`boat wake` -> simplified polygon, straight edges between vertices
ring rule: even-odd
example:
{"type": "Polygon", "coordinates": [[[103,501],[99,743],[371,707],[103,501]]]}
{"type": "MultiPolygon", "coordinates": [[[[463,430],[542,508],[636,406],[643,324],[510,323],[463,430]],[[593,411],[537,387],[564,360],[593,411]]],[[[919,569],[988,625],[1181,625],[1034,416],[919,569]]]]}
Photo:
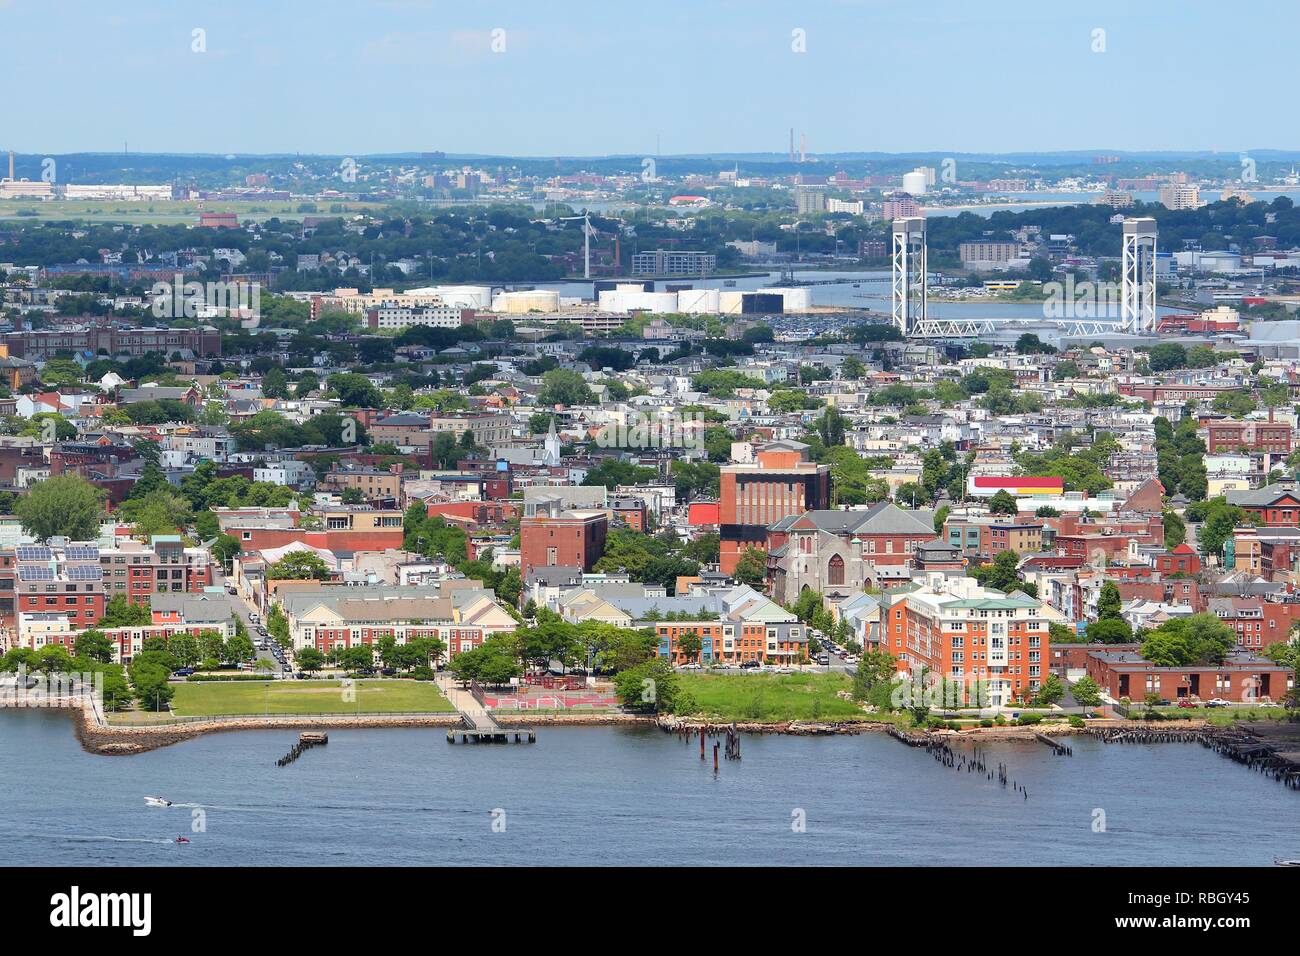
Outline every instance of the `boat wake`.
{"type": "Polygon", "coordinates": [[[169,845],[175,843],[174,839],[118,837],[103,835],[74,836],[61,836],[55,837],[71,842],[100,842],[169,845]]]}

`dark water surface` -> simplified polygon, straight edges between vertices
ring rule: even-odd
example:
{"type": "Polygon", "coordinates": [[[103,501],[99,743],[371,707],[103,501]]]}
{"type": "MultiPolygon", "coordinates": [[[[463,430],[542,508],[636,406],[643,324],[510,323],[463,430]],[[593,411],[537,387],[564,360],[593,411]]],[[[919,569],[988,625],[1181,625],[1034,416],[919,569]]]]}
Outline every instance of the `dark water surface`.
{"type": "Polygon", "coordinates": [[[1041,743],[1003,743],[985,748],[990,764],[1004,763],[1030,796],[940,763],[881,734],[818,738],[746,736],[740,762],[701,760],[697,746],[651,729],[541,728],[536,745],[450,746],[442,729],[331,730],[329,746],[311,750],[285,769],[273,765],[297,740],[293,730],[215,734],[138,756],[102,758],[81,751],[67,716],[47,711],[0,712],[0,857],[9,865],[582,865],[969,865],[1268,865],[1276,855],[1300,856],[1300,795],[1192,744],[1114,745],[1073,737],[1074,757],[1056,757],[1041,743]],[[143,796],[157,795],[192,807],[148,808],[143,796]],[[1105,832],[1093,832],[1099,809],[1105,813],[1105,832]],[[191,832],[196,809],[207,831],[191,832]],[[170,843],[180,833],[192,837],[188,847],[170,843]]]}

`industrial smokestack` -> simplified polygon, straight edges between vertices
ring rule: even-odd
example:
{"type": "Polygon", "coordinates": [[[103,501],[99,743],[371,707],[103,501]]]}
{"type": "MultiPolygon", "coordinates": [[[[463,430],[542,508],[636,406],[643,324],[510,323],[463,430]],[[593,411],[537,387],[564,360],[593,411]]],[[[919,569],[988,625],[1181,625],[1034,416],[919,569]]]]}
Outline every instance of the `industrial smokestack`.
{"type": "Polygon", "coordinates": [[[8,156],[8,178],[12,181],[15,177],[14,156],[14,152],[10,149],[8,156]]]}

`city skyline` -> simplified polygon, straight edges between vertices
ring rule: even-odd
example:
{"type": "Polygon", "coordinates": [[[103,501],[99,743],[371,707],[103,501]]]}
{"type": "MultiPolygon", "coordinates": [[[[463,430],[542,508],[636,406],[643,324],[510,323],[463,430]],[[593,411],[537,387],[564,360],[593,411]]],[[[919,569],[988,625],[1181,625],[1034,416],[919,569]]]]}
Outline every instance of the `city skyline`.
{"type": "MultiPolygon", "coordinates": [[[[1227,77],[1247,76],[1254,87],[1283,81],[1287,30],[1259,30],[1259,20],[1220,21],[1208,2],[1133,14],[1120,2],[1090,4],[1086,10],[1055,11],[1017,0],[977,13],[952,0],[918,10],[895,0],[832,3],[804,10],[769,2],[716,4],[703,16],[697,6],[671,2],[646,12],[578,0],[554,11],[511,1],[482,14],[442,11],[434,3],[406,0],[364,7],[326,2],[312,10],[263,8],[245,2],[185,11],[149,0],[122,14],[79,2],[65,4],[58,46],[32,42],[49,28],[48,8],[23,0],[0,3],[0,53],[32,97],[35,108],[10,112],[0,146],[23,152],[132,152],[366,155],[427,151],[494,156],[694,155],[783,152],[792,126],[811,155],[851,152],[917,153],[1052,152],[1093,149],[1238,151],[1266,142],[1275,149],[1300,148],[1271,123],[1267,98],[1248,96],[1227,77]],[[86,110],[86,97],[108,87],[142,108],[86,110]]],[[[1253,7],[1261,20],[1283,25],[1295,15],[1281,3],[1253,7]]]]}

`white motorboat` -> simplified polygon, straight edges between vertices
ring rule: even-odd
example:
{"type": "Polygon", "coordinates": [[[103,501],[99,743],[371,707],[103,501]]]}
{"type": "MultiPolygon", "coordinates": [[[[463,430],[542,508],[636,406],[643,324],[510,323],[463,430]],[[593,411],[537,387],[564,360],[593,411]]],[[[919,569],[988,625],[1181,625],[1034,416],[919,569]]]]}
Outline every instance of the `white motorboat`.
{"type": "Polygon", "coordinates": [[[146,805],[153,807],[159,807],[164,808],[173,806],[172,802],[162,798],[154,796],[146,796],[144,799],[146,805]]]}

